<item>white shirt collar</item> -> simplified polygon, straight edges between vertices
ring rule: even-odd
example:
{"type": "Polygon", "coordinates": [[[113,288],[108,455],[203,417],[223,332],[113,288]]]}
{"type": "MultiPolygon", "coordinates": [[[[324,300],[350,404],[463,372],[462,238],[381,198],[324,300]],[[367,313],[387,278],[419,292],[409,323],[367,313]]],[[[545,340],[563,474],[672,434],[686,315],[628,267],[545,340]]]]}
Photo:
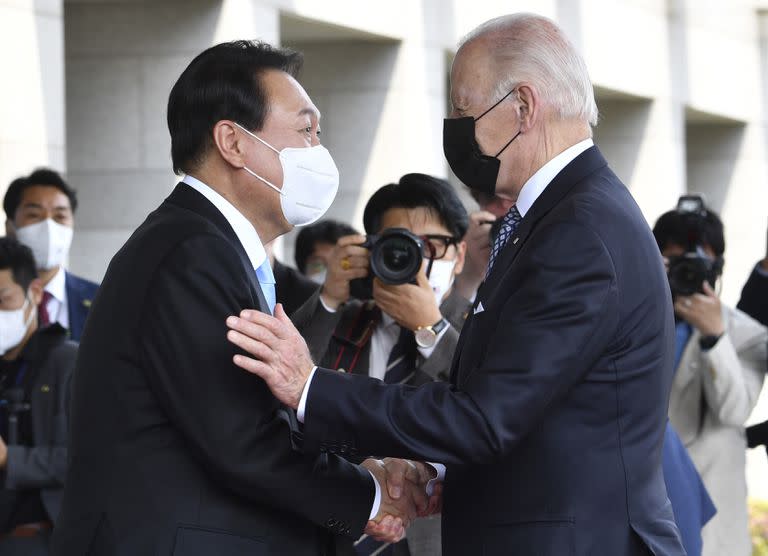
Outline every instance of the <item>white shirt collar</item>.
{"type": "Polygon", "coordinates": [[[529,178],[522,188],[517,199],[516,206],[521,216],[524,217],[531,207],[547,186],[565,167],[584,151],[593,146],[593,140],[589,138],[578,143],[570,147],[550,160],[529,178]]]}
{"type": "Polygon", "coordinates": [[[190,175],[186,175],[181,181],[204,196],[220,211],[233,229],[255,269],[259,268],[266,259],[266,253],[262,243],[255,229],[248,219],[235,207],[221,195],[209,186],[190,175]]]}
{"type": "Polygon", "coordinates": [[[63,304],[66,300],[66,273],[63,267],[60,267],[55,275],[45,287],[44,290],[50,293],[53,298],[63,304]]]}

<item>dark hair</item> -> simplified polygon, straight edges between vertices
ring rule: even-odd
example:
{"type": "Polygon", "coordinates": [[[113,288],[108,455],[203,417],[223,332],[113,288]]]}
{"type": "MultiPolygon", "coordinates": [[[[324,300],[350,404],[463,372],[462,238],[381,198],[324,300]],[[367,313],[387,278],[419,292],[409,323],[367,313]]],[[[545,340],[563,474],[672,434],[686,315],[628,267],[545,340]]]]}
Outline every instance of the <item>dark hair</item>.
{"type": "Polygon", "coordinates": [[[16,212],[21,202],[25,190],[34,186],[47,186],[57,188],[68,197],[72,212],[76,211],[78,204],[76,191],[69,186],[64,180],[59,173],[51,169],[45,168],[40,168],[35,170],[28,176],[24,177],[20,177],[12,181],[6,192],[3,203],[4,210],[8,219],[13,221],[16,212]]]}
{"type": "Polygon", "coordinates": [[[0,240],[0,270],[10,269],[14,280],[18,284],[26,291],[32,281],[38,277],[35,261],[31,249],[14,238],[10,237],[2,237],[0,240]]]}
{"type": "Polygon", "coordinates": [[[718,258],[724,256],[725,246],[724,229],[723,224],[718,215],[707,208],[706,213],[695,222],[693,216],[673,210],[662,215],[656,222],[653,228],[653,233],[661,252],[671,244],[687,247],[691,238],[705,246],[709,246],[718,258]]]}
{"type": "Polygon", "coordinates": [[[219,120],[228,119],[239,123],[250,130],[256,131],[262,128],[269,109],[269,100],[260,79],[260,74],[267,69],[277,69],[296,77],[302,64],[302,54],[288,49],[276,48],[266,43],[258,41],[239,40],[216,45],[199,54],[182,73],[170,92],[167,111],[167,121],[171,139],[171,153],[174,172],[178,174],[194,170],[212,144],[212,129],[219,120]]]}
{"type": "Polygon", "coordinates": [[[323,220],[312,225],[301,228],[296,238],[294,254],[296,265],[300,272],[305,273],[307,261],[314,251],[317,243],[326,243],[334,245],[341,237],[358,233],[355,229],[344,223],[333,220],[323,220]]]}
{"type": "Polygon", "coordinates": [[[459,239],[463,238],[469,226],[469,219],[468,214],[457,194],[447,181],[429,175],[417,173],[403,175],[399,182],[386,185],[377,190],[369,200],[364,211],[363,220],[366,233],[370,234],[379,233],[381,226],[381,219],[386,211],[395,208],[404,208],[409,209],[422,207],[434,212],[440,221],[450,232],[453,237],[459,239]]]}

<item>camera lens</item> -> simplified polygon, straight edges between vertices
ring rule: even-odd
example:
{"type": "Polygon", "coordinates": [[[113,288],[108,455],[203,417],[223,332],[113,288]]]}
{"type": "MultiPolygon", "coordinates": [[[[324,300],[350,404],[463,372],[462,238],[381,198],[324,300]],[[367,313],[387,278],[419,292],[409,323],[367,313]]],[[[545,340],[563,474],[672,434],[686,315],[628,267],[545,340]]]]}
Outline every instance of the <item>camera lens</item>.
{"type": "Polygon", "coordinates": [[[376,241],[371,250],[370,264],[373,274],[386,284],[395,285],[407,283],[413,281],[421,266],[423,248],[421,239],[405,229],[391,229],[385,231],[376,241]]]}
{"type": "Polygon", "coordinates": [[[696,257],[682,257],[670,261],[668,274],[670,285],[673,295],[689,296],[701,291],[703,281],[709,278],[709,267],[708,262],[704,259],[696,257]]]}

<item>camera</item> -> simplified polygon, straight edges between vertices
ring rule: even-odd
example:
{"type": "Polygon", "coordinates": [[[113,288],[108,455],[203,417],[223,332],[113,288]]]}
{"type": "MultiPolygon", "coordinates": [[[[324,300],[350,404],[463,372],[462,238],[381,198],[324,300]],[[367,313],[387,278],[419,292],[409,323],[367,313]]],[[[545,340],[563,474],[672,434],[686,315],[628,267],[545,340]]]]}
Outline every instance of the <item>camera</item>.
{"type": "Polygon", "coordinates": [[[370,250],[369,263],[371,272],[367,278],[353,280],[350,284],[350,292],[352,296],[361,299],[371,299],[373,295],[373,276],[379,278],[384,284],[395,285],[414,283],[422,264],[424,248],[423,240],[405,228],[390,228],[385,230],[380,234],[368,235],[365,242],[361,246],[370,250]]]}
{"type": "Polygon", "coordinates": [[[683,216],[687,231],[688,240],[685,251],[682,255],[669,258],[668,277],[673,296],[689,296],[702,291],[702,283],[707,280],[714,289],[717,278],[722,271],[723,263],[722,258],[712,259],[705,253],[701,239],[701,232],[707,213],[702,197],[695,195],[686,195],[679,198],[676,211],[683,216]]]}

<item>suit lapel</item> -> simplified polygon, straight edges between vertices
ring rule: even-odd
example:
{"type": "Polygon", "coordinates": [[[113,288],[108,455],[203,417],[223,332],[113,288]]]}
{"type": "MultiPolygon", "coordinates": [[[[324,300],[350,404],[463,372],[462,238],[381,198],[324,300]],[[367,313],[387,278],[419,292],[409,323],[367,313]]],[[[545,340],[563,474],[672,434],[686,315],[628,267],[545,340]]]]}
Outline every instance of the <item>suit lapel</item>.
{"type": "Polygon", "coordinates": [[[608,164],[596,146],[592,146],[582,153],[561,170],[547,186],[522,220],[516,232],[507,242],[494,266],[495,270],[481,286],[477,296],[478,300],[482,300],[487,289],[493,289],[504,276],[503,270],[510,266],[536,226],[570,191],[575,185],[600,168],[608,164]]]}
{"type": "Polygon", "coordinates": [[[501,252],[488,279],[482,283],[478,291],[475,302],[461,333],[456,349],[451,372],[451,384],[458,385],[459,375],[468,369],[461,369],[461,357],[466,338],[472,331],[473,312],[481,301],[486,299],[489,292],[495,290],[505,274],[504,270],[511,265],[537,225],[571,190],[575,185],[594,172],[608,164],[597,147],[593,146],[583,152],[561,170],[547,186],[522,220],[518,228],[509,240],[501,252]]]}
{"type": "Polygon", "coordinates": [[[170,204],[193,211],[216,226],[234,247],[240,258],[254,294],[258,302],[260,311],[270,313],[270,309],[257,278],[251,262],[243,246],[232,227],[222,213],[206,198],[191,187],[181,182],[166,200],[170,204]]]}

